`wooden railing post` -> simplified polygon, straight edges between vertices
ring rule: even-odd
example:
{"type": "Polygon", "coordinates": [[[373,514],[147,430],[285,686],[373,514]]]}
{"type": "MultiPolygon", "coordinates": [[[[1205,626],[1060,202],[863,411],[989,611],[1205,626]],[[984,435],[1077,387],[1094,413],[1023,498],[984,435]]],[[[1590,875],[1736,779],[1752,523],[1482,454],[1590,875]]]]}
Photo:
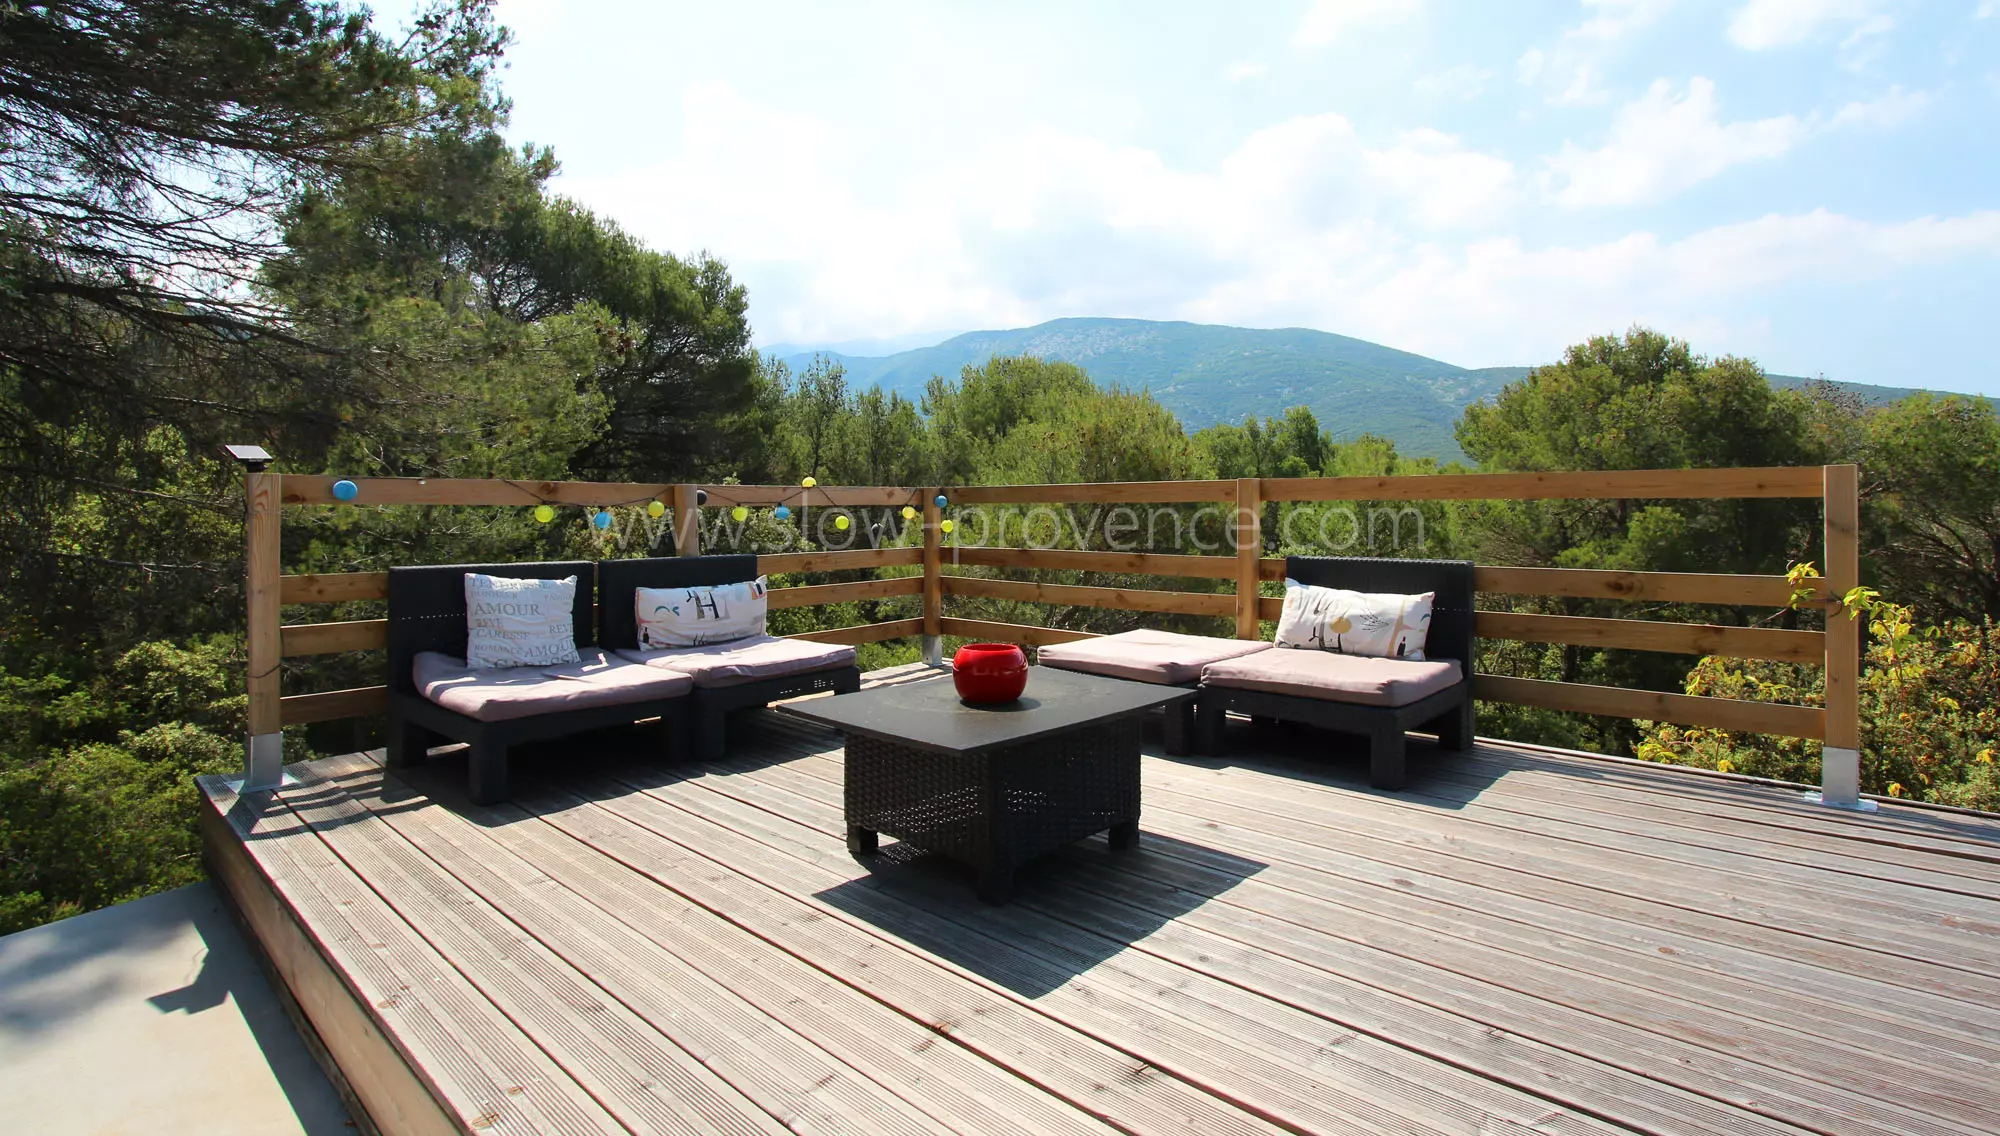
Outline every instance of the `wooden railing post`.
{"type": "Polygon", "coordinates": [[[942,665],[941,624],[942,577],[941,568],[941,510],[936,503],[939,490],[928,490],[922,509],[923,564],[922,635],[922,649],[924,661],[934,666],[942,665]]]}
{"type": "Polygon", "coordinates": [[[1260,638],[1259,603],[1259,561],[1262,555],[1261,516],[1262,500],[1261,481],[1256,478],[1241,478],[1236,481],[1236,503],[1231,528],[1235,542],[1236,566],[1236,637],[1251,640],[1260,638]]]}
{"type": "Polygon", "coordinates": [[[1824,525],[1826,608],[1824,683],[1824,724],[1821,801],[1827,805],[1852,809],[1874,807],[1859,798],[1859,676],[1862,625],[1841,604],[1842,597],[1858,584],[1858,470],[1853,464],[1824,466],[1824,525]]]}
{"type": "Polygon", "coordinates": [[[676,484],[672,491],[672,504],[674,521],[675,555],[680,556],[698,556],[700,552],[700,515],[696,495],[696,487],[691,484],[676,484]]]}
{"type": "Polygon", "coordinates": [[[264,471],[259,464],[246,473],[247,728],[244,790],[276,788],[282,783],[283,769],[280,696],[281,634],[280,580],[281,572],[281,474],[264,471]]]}

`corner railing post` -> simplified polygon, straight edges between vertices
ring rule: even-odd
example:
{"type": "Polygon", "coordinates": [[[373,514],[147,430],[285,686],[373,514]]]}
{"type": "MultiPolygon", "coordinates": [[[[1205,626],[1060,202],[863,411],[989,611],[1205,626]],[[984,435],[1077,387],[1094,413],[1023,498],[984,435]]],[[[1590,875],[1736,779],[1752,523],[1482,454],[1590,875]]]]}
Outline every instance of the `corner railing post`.
{"type": "Polygon", "coordinates": [[[244,791],[279,787],[283,778],[281,695],[281,611],[280,604],[282,475],[254,467],[246,473],[247,727],[244,791]]]}
{"type": "Polygon", "coordinates": [[[1874,804],[1859,797],[1859,682],[1862,624],[1841,603],[1847,592],[1858,585],[1858,470],[1853,464],[1824,466],[1824,528],[1826,605],[1824,684],[1824,726],[1821,801],[1826,805],[1851,809],[1872,809],[1874,804]]]}
{"type": "Polygon", "coordinates": [[[923,614],[922,649],[924,661],[933,666],[942,665],[941,622],[941,510],[935,502],[940,490],[928,490],[922,508],[923,563],[923,614]]]}
{"type": "Polygon", "coordinates": [[[677,484],[672,488],[674,526],[675,556],[698,556],[700,552],[700,515],[695,486],[690,484],[677,484]]]}
{"type": "Polygon", "coordinates": [[[1260,638],[1259,597],[1259,566],[1263,545],[1261,530],[1262,490],[1260,478],[1241,478],[1236,480],[1236,504],[1231,526],[1237,559],[1236,584],[1236,637],[1251,641],[1260,638]]]}

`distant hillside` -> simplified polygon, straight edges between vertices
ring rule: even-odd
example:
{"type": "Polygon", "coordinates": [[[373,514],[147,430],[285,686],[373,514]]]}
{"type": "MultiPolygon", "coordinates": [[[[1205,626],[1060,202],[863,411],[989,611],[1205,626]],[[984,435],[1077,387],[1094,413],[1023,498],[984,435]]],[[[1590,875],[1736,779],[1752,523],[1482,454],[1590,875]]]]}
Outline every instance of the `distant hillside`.
{"type": "MultiPolygon", "coordinates": [[[[1405,454],[1464,460],[1453,436],[1454,423],[1465,404],[1491,396],[1528,373],[1530,367],[1465,368],[1353,338],[1307,329],[1264,329],[1124,319],[1071,318],[1015,330],[969,332],[933,345],[882,356],[822,352],[844,364],[851,387],[877,386],[917,399],[932,375],[955,378],[965,366],[982,364],[995,355],[1029,354],[1078,364],[1099,382],[1149,391],[1191,430],[1252,415],[1273,416],[1294,405],[1307,405],[1337,439],[1373,433],[1391,438],[1405,454]]],[[[1839,383],[1873,403],[1893,400],[1909,391],[1839,383]]],[[[814,352],[795,351],[784,358],[795,370],[809,364],[814,352]]],[[[1777,385],[1798,386],[1808,379],[1772,375],[1777,385]]]]}

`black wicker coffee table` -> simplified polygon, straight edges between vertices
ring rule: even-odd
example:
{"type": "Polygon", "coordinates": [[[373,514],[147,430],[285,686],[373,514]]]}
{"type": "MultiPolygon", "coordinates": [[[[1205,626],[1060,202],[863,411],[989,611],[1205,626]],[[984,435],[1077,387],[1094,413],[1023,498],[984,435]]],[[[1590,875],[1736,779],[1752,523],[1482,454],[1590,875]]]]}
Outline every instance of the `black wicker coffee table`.
{"type": "Polygon", "coordinates": [[[1026,692],[1016,704],[981,707],[961,702],[949,675],[783,706],[784,712],[843,731],[846,745],[845,808],[849,847],[856,855],[872,853],[880,833],[972,865],[979,873],[980,898],[997,904],[1011,898],[1015,868],[1032,858],[1108,828],[1112,848],[1131,847],[1138,835],[1140,715],[1194,696],[1193,690],[1132,682],[1038,666],[1030,668],[1026,692]]]}

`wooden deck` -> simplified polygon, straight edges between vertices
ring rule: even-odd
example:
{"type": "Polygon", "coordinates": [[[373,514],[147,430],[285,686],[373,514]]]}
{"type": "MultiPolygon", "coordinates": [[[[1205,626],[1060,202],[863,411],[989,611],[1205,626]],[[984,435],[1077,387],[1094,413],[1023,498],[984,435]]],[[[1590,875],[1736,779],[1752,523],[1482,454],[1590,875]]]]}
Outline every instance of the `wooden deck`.
{"type": "Polygon", "coordinates": [[[1437,759],[1414,743],[1411,789],[1391,796],[1368,790],[1359,752],[1324,753],[1327,738],[1232,724],[1238,756],[1225,760],[1146,758],[1141,849],[1111,854],[1100,836],[1024,870],[1017,903],[984,907],[960,871],[890,843],[872,864],[850,858],[842,840],[837,737],[764,711],[744,719],[725,764],[660,766],[596,738],[517,762],[518,800],[490,810],[467,805],[456,760],[389,776],[368,754],[294,766],[300,786],[238,798],[206,778],[208,857],[339,1072],[385,1133],[730,1133],[1777,1132],[1974,1134],[2000,1130],[2000,820],[1890,806],[1869,817],[1804,805],[1794,793],[1661,768],[1483,745],[1471,758],[1437,759]]]}

